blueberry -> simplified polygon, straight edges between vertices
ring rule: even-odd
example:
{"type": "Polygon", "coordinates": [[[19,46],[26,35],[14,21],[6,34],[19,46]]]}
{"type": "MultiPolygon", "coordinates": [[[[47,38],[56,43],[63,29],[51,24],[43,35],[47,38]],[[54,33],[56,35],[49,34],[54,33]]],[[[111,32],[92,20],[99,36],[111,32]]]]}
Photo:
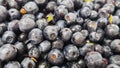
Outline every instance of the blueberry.
{"type": "Polygon", "coordinates": [[[120,45],[119,47],[120,43],[120,39],[115,39],[111,42],[110,46],[113,51],[114,52],[118,52],[119,54],[120,50],[120,45]]]}
{"type": "Polygon", "coordinates": [[[30,58],[27,57],[23,59],[21,63],[22,67],[25,68],[35,68],[36,65],[34,61],[30,58]]]}
{"type": "Polygon", "coordinates": [[[26,3],[23,7],[27,12],[28,13],[34,14],[38,12],[39,9],[36,3],[32,1],[30,1],[26,3]]]}
{"type": "Polygon", "coordinates": [[[76,31],[80,32],[82,28],[80,25],[74,25],[70,27],[73,33],[74,32],[78,32],[76,31]]]}
{"type": "Polygon", "coordinates": [[[16,39],[16,36],[14,32],[10,31],[8,31],[4,32],[4,34],[2,36],[2,41],[5,43],[14,43],[16,39]]]}
{"type": "Polygon", "coordinates": [[[25,45],[21,42],[16,42],[14,45],[14,46],[18,51],[19,54],[23,54],[25,49],[24,46],[25,45]]]}
{"type": "Polygon", "coordinates": [[[88,30],[83,29],[82,31],[81,29],[81,32],[86,39],[89,33],[88,30]]]}
{"type": "Polygon", "coordinates": [[[112,24],[108,25],[107,25],[105,29],[106,33],[105,31],[106,35],[110,38],[113,38],[118,36],[119,32],[120,29],[119,29],[118,25],[112,24]]]}
{"type": "Polygon", "coordinates": [[[48,60],[51,64],[55,65],[59,65],[63,63],[64,61],[64,56],[62,52],[60,50],[56,49],[52,49],[48,54],[48,60]]]}
{"type": "Polygon", "coordinates": [[[15,57],[17,53],[17,49],[15,47],[14,48],[12,44],[4,44],[4,45],[0,47],[0,53],[1,57],[0,55],[0,60],[5,61],[12,60],[14,57],[15,59],[15,57]]]}
{"type": "Polygon", "coordinates": [[[49,68],[50,66],[48,62],[44,61],[42,61],[42,62],[38,64],[38,68],[49,68]]]}
{"type": "Polygon", "coordinates": [[[7,1],[5,0],[0,0],[0,5],[7,6],[7,1]]]}
{"type": "Polygon", "coordinates": [[[103,8],[105,8],[108,13],[113,13],[115,9],[115,6],[112,4],[108,3],[104,5],[103,8]]]}
{"type": "Polygon", "coordinates": [[[23,33],[21,33],[18,37],[18,41],[23,42],[25,42],[27,39],[27,34],[23,33]]]}
{"type": "Polygon", "coordinates": [[[14,8],[12,8],[8,10],[8,14],[10,15],[10,19],[13,20],[14,19],[18,19],[20,16],[20,14],[18,10],[14,8]]]}
{"type": "Polygon", "coordinates": [[[77,60],[77,59],[79,56],[79,52],[78,48],[74,45],[72,44],[68,44],[70,45],[65,46],[63,52],[65,56],[65,57],[68,61],[77,60]]]}
{"type": "Polygon", "coordinates": [[[94,42],[98,42],[102,40],[103,40],[104,35],[103,30],[99,29],[101,30],[97,30],[97,32],[91,32],[89,35],[89,39],[94,42]]]}
{"type": "Polygon", "coordinates": [[[107,1],[104,0],[95,0],[95,3],[103,4],[107,1]]]}
{"type": "Polygon", "coordinates": [[[119,66],[115,64],[110,64],[106,67],[109,68],[120,68],[120,66],[119,66]]]}
{"type": "Polygon", "coordinates": [[[100,9],[101,5],[98,3],[94,3],[94,5],[93,9],[97,11],[98,10],[100,9]]]}
{"type": "Polygon", "coordinates": [[[91,9],[93,9],[94,4],[92,3],[94,2],[84,2],[82,6],[83,7],[87,7],[91,9]]]}
{"type": "Polygon", "coordinates": [[[112,23],[118,25],[120,25],[120,23],[119,20],[120,22],[119,18],[120,20],[119,16],[113,16],[113,20],[112,23]]]}
{"type": "Polygon", "coordinates": [[[88,52],[94,51],[95,45],[95,44],[91,42],[87,42],[82,48],[79,48],[79,51],[81,56],[85,56],[88,52]]]}
{"type": "Polygon", "coordinates": [[[87,7],[83,7],[80,12],[80,15],[85,18],[89,17],[91,13],[91,9],[87,7]]]}
{"type": "Polygon", "coordinates": [[[94,52],[88,52],[86,56],[85,57],[85,58],[87,65],[88,68],[98,68],[96,67],[102,68],[106,68],[103,66],[107,63],[104,62],[102,57],[100,53],[98,52],[96,52],[92,51],[94,52]]]}
{"type": "Polygon", "coordinates": [[[59,68],[61,67],[55,66],[50,67],[53,68],[59,68]]]}
{"type": "Polygon", "coordinates": [[[29,50],[35,47],[35,45],[31,43],[28,43],[26,46],[27,50],[29,50]]]}
{"type": "Polygon", "coordinates": [[[52,11],[57,8],[57,6],[56,2],[52,1],[51,1],[47,3],[46,9],[50,11],[52,11]]]}
{"type": "Polygon", "coordinates": [[[84,19],[81,17],[77,17],[76,20],[77,23],[81,25],[82,23],[83,25],[84,19]]]}
{"type": "Polygon", "coordinates": [[[70,39],[72,35],[72,31],[68,28],[65,28],[61,29],[60,33],[62,40],[66,41],[70,40],[70,39]]]}
{"type": "Polygon", "coordinates": [[[64,16],[68,13],[68,9],[63,5],[59,5],[55,10],[55,17],[59,19],[61,18],[64,19],[64,16]]]}
{"type": "Polygon", "coordinates": [[[58,20],[56,23],[57,26],[61,29],[65,28],[66,24],[65,25],[66,21],[62,20],[58,20]]]}
{"type": "Polygon", "coordinates": [[[4,43],[0,37],[0,48],[4,43]]]}
{"type": "Polygon", "coordinates": [[[43,19],[38,19],[36,22],[37,27],[42,30],[48,25],[48,23],[46,19],[42,18],[43,19]]]}
{"type": "Polygon", "coordinates": [[[94,46],[95,49],[93,49],[97,52],[101,53],[102,55],[103,51],[103,47],[99,44],[95,44],[95,48],[94,46]]]}
{"type": "Polygon", "coordinates": [[[74,4],[72,0],[63,0],[60,2],[59,3],[67,7],[69,10],[73,10],[74,6],[74,4]]]}
{"type": "Polygon", "coordinates": [[[109,17],[110,14],[107,12],[106,8],[103,8],[99,9],[98,13],[99,17],[105,17],[105,18],[109,17]]]}
{"type": "Polygon", "coordinates": [[[91,17],[91,19],[95,19],[99,16],[98,15],[97,11],[93,11],[95,10],[91,11],[90,19],[91,17]]]}
{"type": "Polygon", "coordinates": [[[64,42],[60,39],[58,37],[58,39],[52,42],[52,48],[54,48],[63,49],[64,45],[64,42]]]}
{"type": "Polygon", "coordinates": [[[32,14],[26,14],[22,16],[22,19],[27,18],[29,18],[35,20],[35,16],[32,14]]]}
{"type": "Polygon", "coordinates": [[[40,52],[44,53],[49,51],[51,48],[51,42],[47,40],[44,40],[44,41],[40,43],[38,47],[40,52]]]}
{"type": "Polygon", "coordinates": [[[95,31],[96,30],[98,26],[98,22],[94,21],[91,21],[87,23],[86,22],[87,26],[86,27],[89,32],[95,31]]]}
{"type": "Polygon", "coordinates": [[[52,26],[46,26],[43,31],[43,33],[45,37],[46,38],[50,40],[55,40],[57,38],[58,34],[58,32],[59,28],[56,26],[50,25],[52,26]]]}
{"type": "Polygon", "coordinates": [[[79,46],[83,45],[81,44],[85,41],[86,35],[84,38],[84,35],[80,32],[76,32],[72,35],[71,40],[71,41],[74,45],[75,44],[79,46]]]}
{"type": "Polygon", "coordinates": [[[9,22],[7,28],[8,30],[16,32],[20,30],[19,29],[18,23],[21,21],[17,20],[11,20],[13,21],[9,22]]]}
{"type": "Polygon", "coordinates": [[[80,60],[76,62],[71,65],[71,68],[85,68],[85,63],[81,58],[80,60]]]}
{"type": "Polygon", "coordinates": [[[34,0],[38,5],[40,4],[44,4],[48,1],[46,0],[34,0]]]}
{"type": "Polygon", "coordinates": [[[120,55],[114,55],[110,57],[110,63],[120,65],[120,55]]]}
{"type": "Polygon", "coordinates": [[[103,56],[106,57],[111,57],[109,56],[113,55],[111,48],[108,46],[103,46],[103,56]]]}
{"type": "Polygon", "coordinates": [[[76,21],[77,15],[78,14],[74,13],[70,12],[71,13],[66,14],[64,18],[66,20],[66,24],[72,24],[76,21]]]}
{"type": "Polygon", "coordinates": [[[120,17],[120,10],[118,10],[120,9],[116,10],[115,15],[120,17]]]}
{"type": "Polygon", "coordinates": [[[8,63],[4,65],[4,68],[21,68],[21,64],[17,61],[12,61],[8,62],[8,63]]]}
{"type": "Polygon", "coordinates": [[[36,47],[34,47],[30,49],[28,53],[28,54],[30,57],[39,58],[40,54],[39,49],[36,47]]]}
{"type": "Polygon", "coordinates": [[[7,30],[7,24],[3,23],[1,23],[0,26],[0,34],[1,36],[4,32],[5,31],[7,30]]]}
{"type": "Polygon", "coordinates": [[[39,44],[43,39],[42,31],[40,29],[36,28],[32,29],[29,33],[28,38],[31,42],[31,43],[35,44],[39,44]]]}
{"type": "Polygon", "coordinates": [[[18,9],[19,7],[16,1],[14,0],[6,0],[8,4],[9,8],[14,8],[18,9]]]}
{"type": "Polygon", "coordinates": [[[100,18],[97,20],[98,24],[98,27],[103,28],[105,28],[108,23],[108,22],[107,18],[102,18],[104,17],[100,18]]]}
{"type": "Polygon", "coordinates": [[[0,16],[0,22],[4,21],[6,19],[7,15],[7,10],[4,6],[0,5],[0,11],[1,9],[0,16]]]}
{"type": "Polygon", "coordinates": [[[120,1],[118,0],[116,0],[115,3],[115,7],[120,8],[120,1]]]}
{"type": "Polygon", "coordinates": [[[35,21],[32,19],[28,18],[25,18],[21,19],[18,25],[19,25],[19,27],[20,31],[25,32],[30,30],[35,27],[35,21]]]}
{"type": "Polygon", "coordinates": [[[44,17],[44,13],[41,12],[36,15],[36,19],[42,19],[44,17]]]}

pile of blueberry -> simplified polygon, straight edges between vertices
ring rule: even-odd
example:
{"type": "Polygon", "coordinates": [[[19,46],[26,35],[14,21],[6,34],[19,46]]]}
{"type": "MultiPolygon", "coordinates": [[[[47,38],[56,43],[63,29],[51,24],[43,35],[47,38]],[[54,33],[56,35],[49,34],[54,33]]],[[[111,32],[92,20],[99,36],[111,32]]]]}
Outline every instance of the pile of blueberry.
{"type": "Polygon", "coordinates": [[[120,0],[0,0],[0,68],[120,68],[120,0]]]}

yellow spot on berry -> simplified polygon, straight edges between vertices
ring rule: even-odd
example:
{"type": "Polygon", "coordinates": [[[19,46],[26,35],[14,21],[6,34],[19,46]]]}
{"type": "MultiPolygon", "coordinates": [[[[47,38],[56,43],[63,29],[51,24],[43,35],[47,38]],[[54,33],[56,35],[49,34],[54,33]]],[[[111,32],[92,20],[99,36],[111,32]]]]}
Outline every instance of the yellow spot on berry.
{"type": "Polygon", "coordinates": [[[84,0],[84,2],[92,2],[92,0],[84,0]]]}
{"type": "Polygon", "coordinates": [[[109,18],[109,23],[112,24],[113,20],[113,16],[111,14],[109,18]]]}
{"type": "Polygon", "coordinates": [[[37,62],[36,58],[32,57],[30,58],[35,62],[37,62]]]}
{"type": "Polygon", "coordinates": [[[20,11],[21,14],[26,14],[28,12],[23,8],[21,8],[20,11]]]}
{"type": "Polygon", "coordinates": [[[46,16],[47,18],[47,22],[51,22],[54,18],[53,19],[54,15],[51,13],[46,16]]]}

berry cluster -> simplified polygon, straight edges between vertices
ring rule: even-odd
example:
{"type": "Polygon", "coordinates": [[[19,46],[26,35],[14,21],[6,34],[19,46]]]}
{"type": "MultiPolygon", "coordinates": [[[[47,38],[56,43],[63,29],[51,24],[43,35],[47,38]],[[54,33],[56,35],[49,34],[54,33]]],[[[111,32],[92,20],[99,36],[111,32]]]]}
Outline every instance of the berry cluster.
{"type": "Polygon", "coordinates": [[[0,0],[0,68],[120,68],[120,0],[0,0]]]}

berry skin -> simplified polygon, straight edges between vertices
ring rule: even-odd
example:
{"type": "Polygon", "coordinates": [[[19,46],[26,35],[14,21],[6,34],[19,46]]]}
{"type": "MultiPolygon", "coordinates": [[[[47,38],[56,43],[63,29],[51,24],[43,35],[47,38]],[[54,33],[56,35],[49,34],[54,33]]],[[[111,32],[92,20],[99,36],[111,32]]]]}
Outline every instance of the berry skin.
{"type": "Polygon", "coordinates": [[[77,15],[78,14],[74,13],[70,12],[71,13],[66,14],[64,18],[66,20],[66,24],[72,24],[76,21],[77,15]]]}
{"type": "Polygon", "coordinates": [[[34,61],[30,58],[27,57],[23,59],[21,63],[22,67],[25,68],[35,68],[36,65],[34,61]]]}
{"type": "Polygon", "coordinates": [[[88,68],[95,68],[100,67],[101,68],[105,68],[104,65],[108,64],[106,63],[105,63],[103,59],[101,54],[97,52],[93,52],[95,51],[91,52],[88,52],[86,56],[85,57],[85,58],[87,65],[88,68]]]}
{"type": "Polygon", "coordinates": [[[64,61],[64,56],[62,52],[60,50],[56,49],[52,49],[48,54],[48,58],[47,56],[49,62],[54,65],[59,65],[63,63],[64,61]]]}
{"type": "Polygon", "coordinates": [[[55,66],[50,67],[53,68],[59,68],[61,67],[55,66]]]}
{"type": "Polygon", "coordinates": [[[50,3],[49,1],[46,7],[46,8],[48,11],[52,11],[57,8],[57,6],[56,2],[52,1],[50,1],[50,3]]]}
{"type": "Polygon", "coordinates": [[[74,45],[72,44],[68,44],[70,45],[65,46],[63,51],[65,58],[69,61],[76,60],[79,56],[79,52],[78,48],[74,45]]]}
{"type": "Polygon", "coordinates": [[[0,60],[4,61],[8,61],[12,59],[16,56],[17,52],[17,49],[15,47],[14,48],[12,44],[4,44],[4,45],[0,47],[0,53],[1,57],[0,55],[0,60]]]}
{"type": "Polygon", "coordinates": [[[46,26],[43,31],[44,37],[48,39],[49,40],[55,40],[56,39],[58,35],[58,30],[60,29],[56,26],[51,26],[53,25],[49,26],[46,26]]]}
{"type": "Polygon", "coordinates": [[[10,15],[10,19],[13,20],[14,19],[18,19],[20,16],[20,14],[18,10],[13,8],[8,10],[8,14],[10,15]]]}
{"type": "Polygon", "coordinates": [[[96,19],[98,15],[97,11],[93,11],[95,10],[91,11],[90,19],[91,18],[92,19],[96,19]]]}
{"type": "Polygon", "coordinates": [[[27,49],[28,50],[29,50],[35,47],[35,45],[31,43],[28,43],[26,47],[27,49]]]}
{"type": "Polygon", "coordinates": [[[107,18],[100,18],[96,21],[98,21],[98,27],[103,28],[105,28],[108,22],[107,18]]]}
{"type": "Polygon", "coordinates": [[[95,46],[94,43],[88,42],[81,48],[79,48],[79,51],[81,56],[85,56],[88,52],[94,51],[95,46]]]}
{"type": "Polygon", "coordinates": [[[14,32],[10,31],[8,31],[4,32],[4,34],[2,36],[2,41],[5,43],[14,43],[16,38],[16,36],[14,32]]]}
{"type": "Polygon", "coordinates": [[[82,6],[83,7],[87,7],[91,9],[93,9],[94,4],[92,3],[94,2],[84,2],[82,6]]]}
{"type": "Polygon", "coordinates": [[[76,31],[80,32],[82,28],[80,25],[74,25],[70,27],[73,33],[74,32],[78,32],[76,31]]]}
{"type": "Polygon", "coordinates": [[[29,18],[35,20],[35,16],[32,14],[26,14],[22,16],[22,19],[27,18],[29,18]]]}
{"type": "Polygon", "coordinates": [[[6,19],[7,15],[7,10],[4,6],[0,5],[0,11],[1,9],[0,16],[0,22],[4,21],[6,19]]]}
{"type": "Polygon", "coordinates": [[[4,68],[21,68],[21,64],[17,61],[12,61],[8,62],[8,63],[4,65],[4,68]]]}
{"type": "Polygon", "coordinates": [[[30,49],[28,53],[28,54],[30,57],[39,58],[40,54],[39,49],[36,47],[34,47],[30,49]]]}
{"type": "Polygon", "coordinates": [[[80,12],[80,15],[85,18],[89,17],[91,13],[91,9],[90,9],[87,7],[83,7],[80,12]]]}
{"type": "Polygon", "coordinates": [[[44,61],[40,63],[39,63],[37,68],[50,68],[50,66],[48,62],[44,61]]]}
{"type": "Polygon", "coordinates": [[[27,12],[28,13],[34,14],[38,12],[39,9],[36,3],[31,1],[30,1],[26,3],[23,7],[27,12]]]}
{"type": "Polygon", "coordinates": [[[25,45],[21,42],[16,42],[14,45],[14,46],[18,51],[19,54],[23,54],[25,49],[24,46],[25,45]]]}
{"type": "Polygon", "coordinates": [[[105,57],[109,57],[113,55],[111,48],[108,46],[103,46],[103,56],[105,57]]]}
{"type": "Polygon", "coordinates": [[[35,44],[39,44],[43,39],[42,31],[40,29],[36,28],[32,29],[29,33],[28,38],[29,39],[31,43],[35,44]]]}
{"type": "Polygon", "coordinates": [[[108,67],[106,68],[120,68],[120,66],[119,66],[115,64],[110,64],[106,66],[108,67]]]}
{"type": "Polygon", "coordinates": [[[7,28],[8,30],[16,32],[20,30],[19,29],[18,23],[21,21],[17,20],[11,20],[13,21],[9,22],[7,28]]]}
{"type": "Polygon", "coordinates": [[[110,57],[110,63],[118,65],[120,65],[120,55],[114,55],[110,57]]]}
{"type": "Polygon", "coordinates": [[[23,42],[25,42],[27,39],[27,34],[23,33],[21,33],[18,38],[18,41],[23,42]]]}
{"type": "Polygon", "coordinates": [[[57,26],[61,29],[65,28],[66,24],[64,23],[67,23],[63,20],[58,20],[56,23],[57,26]]]}
{"type": "Polygon", "coordinates": [[[102,40],[103,40],[104,35],[103,30],[99,29],[101,30],[97,30],[96,32],[91,32],[89,35],[89,39],[94,42],[98,42],[102,40]]]}
{"type": "Polygon", "coordinates": [[[120,51],[120,39],[116,39],[112,41],[110,45],[111,48],[113,52],[115,52],[119,53],[120,51]]]}
{"type": "Polygon", "coordinates": [[[81,46],[81,45],[85,40],[86,36],[85,38],[84,35],[80,32],[76,32],[72,35],[71,40],[71,41],[74,45],[75,44],[79,46],[81,46]]]}
{"type": "Polygon", "coordinates": [[[42,30],[48,25],[48,23],[46,19],[42,18],[43,19],[38,19],[36,22],[37,27],[42,30]]]}
{"type": "Polygon", "coordinates": [[[52,42],[52,48],[63,49],[64,43],[62,40],[58,38],[58,39],[52,42]]]}
{"type": "Polygon", "coordinates": [[[72,31],[68,28],[63,28],[62,30],[61,28],[60,35],[62,39],[62,40],[66,41],[70,40],[70,39],[72,35],[72,31]]]}
{"type": "Polygon", "coordinates": [[[16,1],[14,0],[6,0],[8,4],[9,8],[14,8],[18,9],[19,7],[16,1]]]}
{"type": "Polygon", "coordinates": [[[19,27],[20,31],[25,32],[30,30],[35,27],[35,21],[32,19],[28,18],[25,18],[21,19],[18,25],[19,25],[19,27]]]}
{"type": "Polygon", "coordinates": [[[51,42],[47,40],[44,40],[46,41],[41,42],[38,47],[40,52],[44,53],[48,52],[51,48],[51,42]]]}

